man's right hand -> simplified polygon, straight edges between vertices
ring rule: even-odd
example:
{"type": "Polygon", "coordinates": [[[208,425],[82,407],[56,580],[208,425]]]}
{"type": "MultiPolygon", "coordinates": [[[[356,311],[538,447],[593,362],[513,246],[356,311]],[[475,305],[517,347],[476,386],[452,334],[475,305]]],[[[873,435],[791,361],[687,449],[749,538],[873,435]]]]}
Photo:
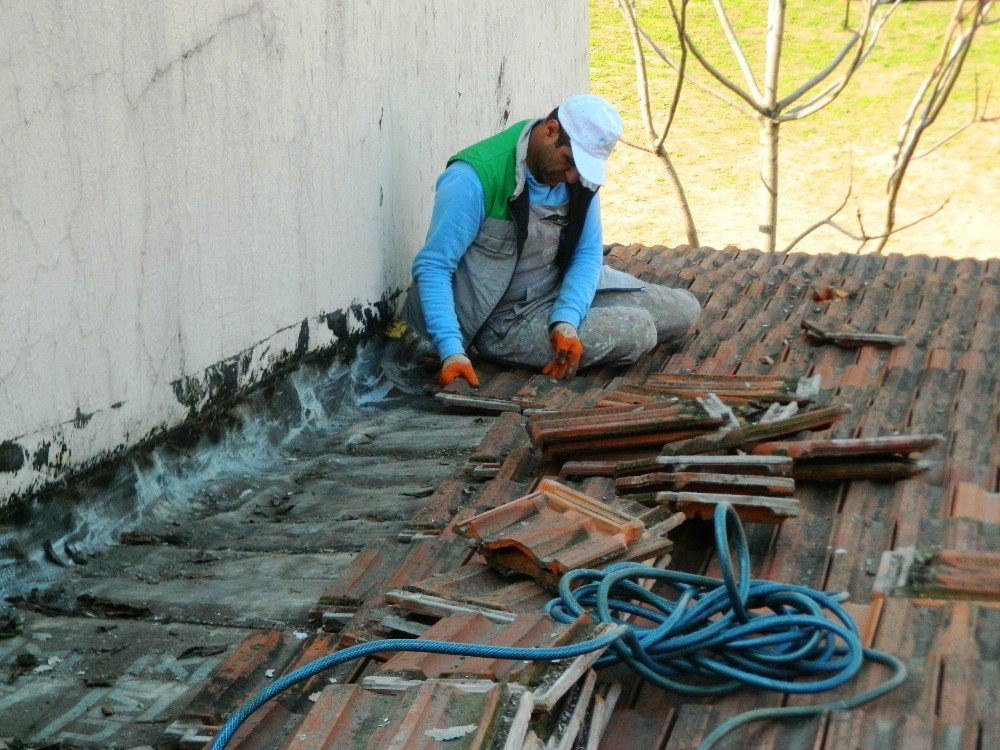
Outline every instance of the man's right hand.
{"type": "Polygon", "coordinates": [[[468,357],[463,354],[457,354],[447,357],[442,363],[442,368],[439,377],[439,383],[442,388],[446,387],[455,378],[460,377],[467,381],[472,387],[478,387],[479,383],[477,376],[468,357]]]}

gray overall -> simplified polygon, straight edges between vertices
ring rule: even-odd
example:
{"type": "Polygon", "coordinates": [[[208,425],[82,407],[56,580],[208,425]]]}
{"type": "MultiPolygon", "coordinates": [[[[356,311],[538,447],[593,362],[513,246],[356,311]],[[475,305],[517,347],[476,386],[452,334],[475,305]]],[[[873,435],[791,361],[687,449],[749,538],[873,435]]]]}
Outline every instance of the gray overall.
{"type": "MultiPolygon", "coordinates": [[[[552,357],[548,317],[560,291],[560,278],[555,262],[560,232],[565,220],[567,204],[556,206],[530,205],[527,238],[507,290],[473,342],[479,353],[492,360],[535,368],[542,368],[552,357]]],[[[578,331],[584,351],[581,367],[604,363],[615,365],[630,364],[660,343],[678,338],[686,332],[701,310],[694,296],[687,291],[643,282],[626,273],[604,266],[593,303],[578,331]]]]}

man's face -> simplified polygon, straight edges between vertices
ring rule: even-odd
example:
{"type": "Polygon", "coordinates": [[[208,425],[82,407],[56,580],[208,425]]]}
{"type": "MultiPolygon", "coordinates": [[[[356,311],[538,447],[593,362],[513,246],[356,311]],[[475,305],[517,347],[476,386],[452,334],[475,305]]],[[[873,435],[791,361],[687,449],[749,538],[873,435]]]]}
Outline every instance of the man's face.
{"type": "Polygon", "coordinates": [[[552,187],[564,183],[573,184],[579,180],[579,173],[576,168],[568,138],[563,137],[565,142],[561,145],[557,145],[560,139],[560,128],[557,120],[549,120],[538,125],[532,133],[526,160],[527,166],[537,180],[552,187]]]}

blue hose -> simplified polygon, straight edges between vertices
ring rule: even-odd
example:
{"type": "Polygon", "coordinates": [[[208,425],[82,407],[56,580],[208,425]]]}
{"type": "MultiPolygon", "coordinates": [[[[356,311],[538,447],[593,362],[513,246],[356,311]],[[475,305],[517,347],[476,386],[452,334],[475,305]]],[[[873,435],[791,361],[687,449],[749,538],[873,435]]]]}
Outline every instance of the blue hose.
{"type": "Polygon", "coordinates": [[[816,706],[772,708],[747,712],[723,723],[704,739],[698,750],[707,750],[732,730],[748,722],[764,719],[809,717],[827,710],[854,708],[895,688],[906,679],[906,667],[894,656],[863,647],[854,621],[839,603],[845,595],[821,593],[806,587],[751,580],[748,547],[742,526],[733,508],[724,502],[716,509],[714,529],[722,580],[631,563],[616,563],[602,570],[582,569],[570,571],[560,579],[559,596],[543,608],[556,622],[569,623],[588,611],[596,622],[614,624],[609,631],[588,641],[554,648],[520,648],[412,639],[397,639],[369,642],[332,653],[276,680],[235,712],[220,730],[210,750],[223,750],[240,725],[267,701],[294,685],[339,664],[373,654],[405,651],[500,659],[540,661],[573,658],[596,650],[609,649],[596,662],[597,668],[623,662],[651,683],[682,695],[701,696],[725,694],[745,685],[786,693],[816,693],[835,689],[855,677],[866,658],[891,667],[895,674],[879,686],[847,700],[816,706]],[[644,580],[653,580],[679,592],[674,600],[655,594],[640,583],[644,580]],[[739,565],[734,569],[729,547],[732,536],[739,565]],[[650,625],[635,624],[636,616],[650,625]]]}

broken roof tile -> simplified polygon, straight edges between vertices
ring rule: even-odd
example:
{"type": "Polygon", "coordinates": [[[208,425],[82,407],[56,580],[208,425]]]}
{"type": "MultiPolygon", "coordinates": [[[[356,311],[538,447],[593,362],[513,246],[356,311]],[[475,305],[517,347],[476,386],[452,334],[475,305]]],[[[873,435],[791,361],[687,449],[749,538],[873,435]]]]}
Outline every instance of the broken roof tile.
{"type": "Polygon", "coordinates": [[[653,473],[619,478],[616,482],[616,488],[622,494],[660,490],[666,490],[696,492],[712,492],[777,495],[792,495],[795,489],[795,481],[789,478],[701,472],[655,472],[653,473]]]}
{"type": "Polygon", "coordinates": [[[408,585],[407,590],[513,613],[538,611],[552,596],[541,588],[532,579],[512,580],[482,562],[471,561],[467,564],[408,585]]]}
{"type": "Polygon", "coordinates": [[[185,719],[196,719],[208,724],[218,724],[225,715],[236,708],[255,693],[257,684],[267,668],[282,668],[289,657],[284,651],[285,642],[281,631],[252,631],[248,636],[213,672],[207,682],[190,702],[181,717],[185,719]]]}
{"type": "Polygon", "coordinates": [[[844,324],[834,327],[827,327],[814,320],[802,320],[801,325],[810,337],[822,343],[831,343],[845,347],[861,347],[866,346],[889,347],[901,346],[906,344],[906,338],[897,334],[869,332],[864,332],[844,324]]]}
{"type": "Polygon", "coordinates": [[[489,563],[503,570],[519,571],[551,584],[568,569],[593,565],[619,556],[642,536],[644,526],[641,522],[587,496],[551,480],[542,480],[536,492],[466,521],[457,528],[459,533],[475,540],[489,563]]]}
{"type": "Polygon", "coordinates": [[[905,459],[880,459],[873,457],[864,457],[858,460],[834,459],[820,459],[804,461],[797,461],[791,474],[797,481],[830,482],[841,482],[849,480],[888,481],[896,481],[911,478],[935,466],[934,462],[905,459]]]}
{"type": "Polygon", "coordinates": [[[839,404],[798,413],[790,417],[769,422],[746,425],[747,441],[757,441],[770,440],[775,437],[793,434],[807,430],[817,430],[830,426],[852,412],[852,407],[848,404],[839,404]]]}
{"type": "Polygon", "coordinates": [[[775,441],[756,444],[750,451],[756,455],[777,455],[800,459],[862,455],[900,454],[907,455],[928,450],[940,444],[943,440],[943,435],[894,435],[871,438],[810,439],[794,441],[775,441]]]}
{"type": "Polygon", "coordinates": [[[371,692],[358,685],[328,685],[321,693],[301,724],[291,736],[283,750],[388,750],[398,748],[418,750],[439,750],[445,737],[449,748],[456,750],[486,750],[492,738],[493,722],[507,694],[505,686],[498,685],[483,693],[471,693],[442,681],[430,680],[408,689],[398,695],[384,695],[371,692]]]}
{"type": "Polygon", "coordinates": [[[449,408],[457,410],[488,414],[498,414],[508,412],[521,413],[522,406],[509,400],[491,398],[476,394],[461,394],[440,392],[434,397],[449,408]]]}
{"type": "Polygon", "coordinates": [[[519,413],[507,412],[496,418],[486,436],[469,456],[468,461],[472,463],[501,462],[514,446],[528,441],[523,418],[519,413]]]}
{"type": "Polygon", "coordinates": [[[721,503],[729,503],[743,522],[783,523],[786,519],[799,515],[800,505],[798,499],[787,497],[772,497],[694,492],[659,492],[656,496],[656,501],[678,512],[684,513],[687,517],[710,520],[714,517],[717,506],[721,503]]]}
{"type": "Polygon", "coordinates": [[[703,397],[712,392],[723,400],[789,403],[794,402],[805,404],[815,399],[821,386],[820,377],[786,377],[770,375],[694,375],[661,373],[650,376],[644,384],[645,388],[682,397],[703,397]]]}
{"type": "Polygon", "coordinates": [[[580,442],[589,440],[628,437],[653,433],[675,432],[709,428],[725,423],[722,417],[709,414],[703,405],[694,400],[620,407],[598,408],[563,414],[531,415],[528,421],[528,432],[535,447],[547,447],[557,443],[580,442]]]}
{"type": "MultiPolygon", "coordinates": [[[[725,455],[661,455],[653,459],[651,463],[656,467],[665,471],[706,471],[716,473],[732,473],[767,476],[789,476],[793,463],[790,458],[778,456],[725,455]]],[[[632,467],[621,467],[626,470],[632,467]]]]}
{"type": "MultiPolygon", "coordinates": [[[[518,614],[511,622],[497,623],[477,613],[455,613],[441,619],[422,635],[420,639],[517,647],[548,647],[568,628],[554,621],[539,609],[531,613],[518,614]]],[[[423,680],[433,678],[463,678],[496,681],[503,680],[520,663],[509,660],[409,652],[395,654],[378,668],[377,675],[397,675],[404,678],[423,680]]]]}
{"type": "Polygon", "coordinates": [[[431,529],[440,530],[448,523],[469,495],[466,491],[466,483],[461,479],[447,479],[440,483],[432,494],[423,501],[420,507],[412,518],[408,526],[413,529],[431,529]]]}
{"type": "Polygon", "coordinates": [[[565,380],[559,380],[537,373],[528,379],[511,399],[515,403],[520,404],[523,410],[552,409],[564,408],[570,403],[582,398],[586,401],[590,397],[597,398],[601,392],[601,388],[585,378],[572,378],[565,380]]]}

